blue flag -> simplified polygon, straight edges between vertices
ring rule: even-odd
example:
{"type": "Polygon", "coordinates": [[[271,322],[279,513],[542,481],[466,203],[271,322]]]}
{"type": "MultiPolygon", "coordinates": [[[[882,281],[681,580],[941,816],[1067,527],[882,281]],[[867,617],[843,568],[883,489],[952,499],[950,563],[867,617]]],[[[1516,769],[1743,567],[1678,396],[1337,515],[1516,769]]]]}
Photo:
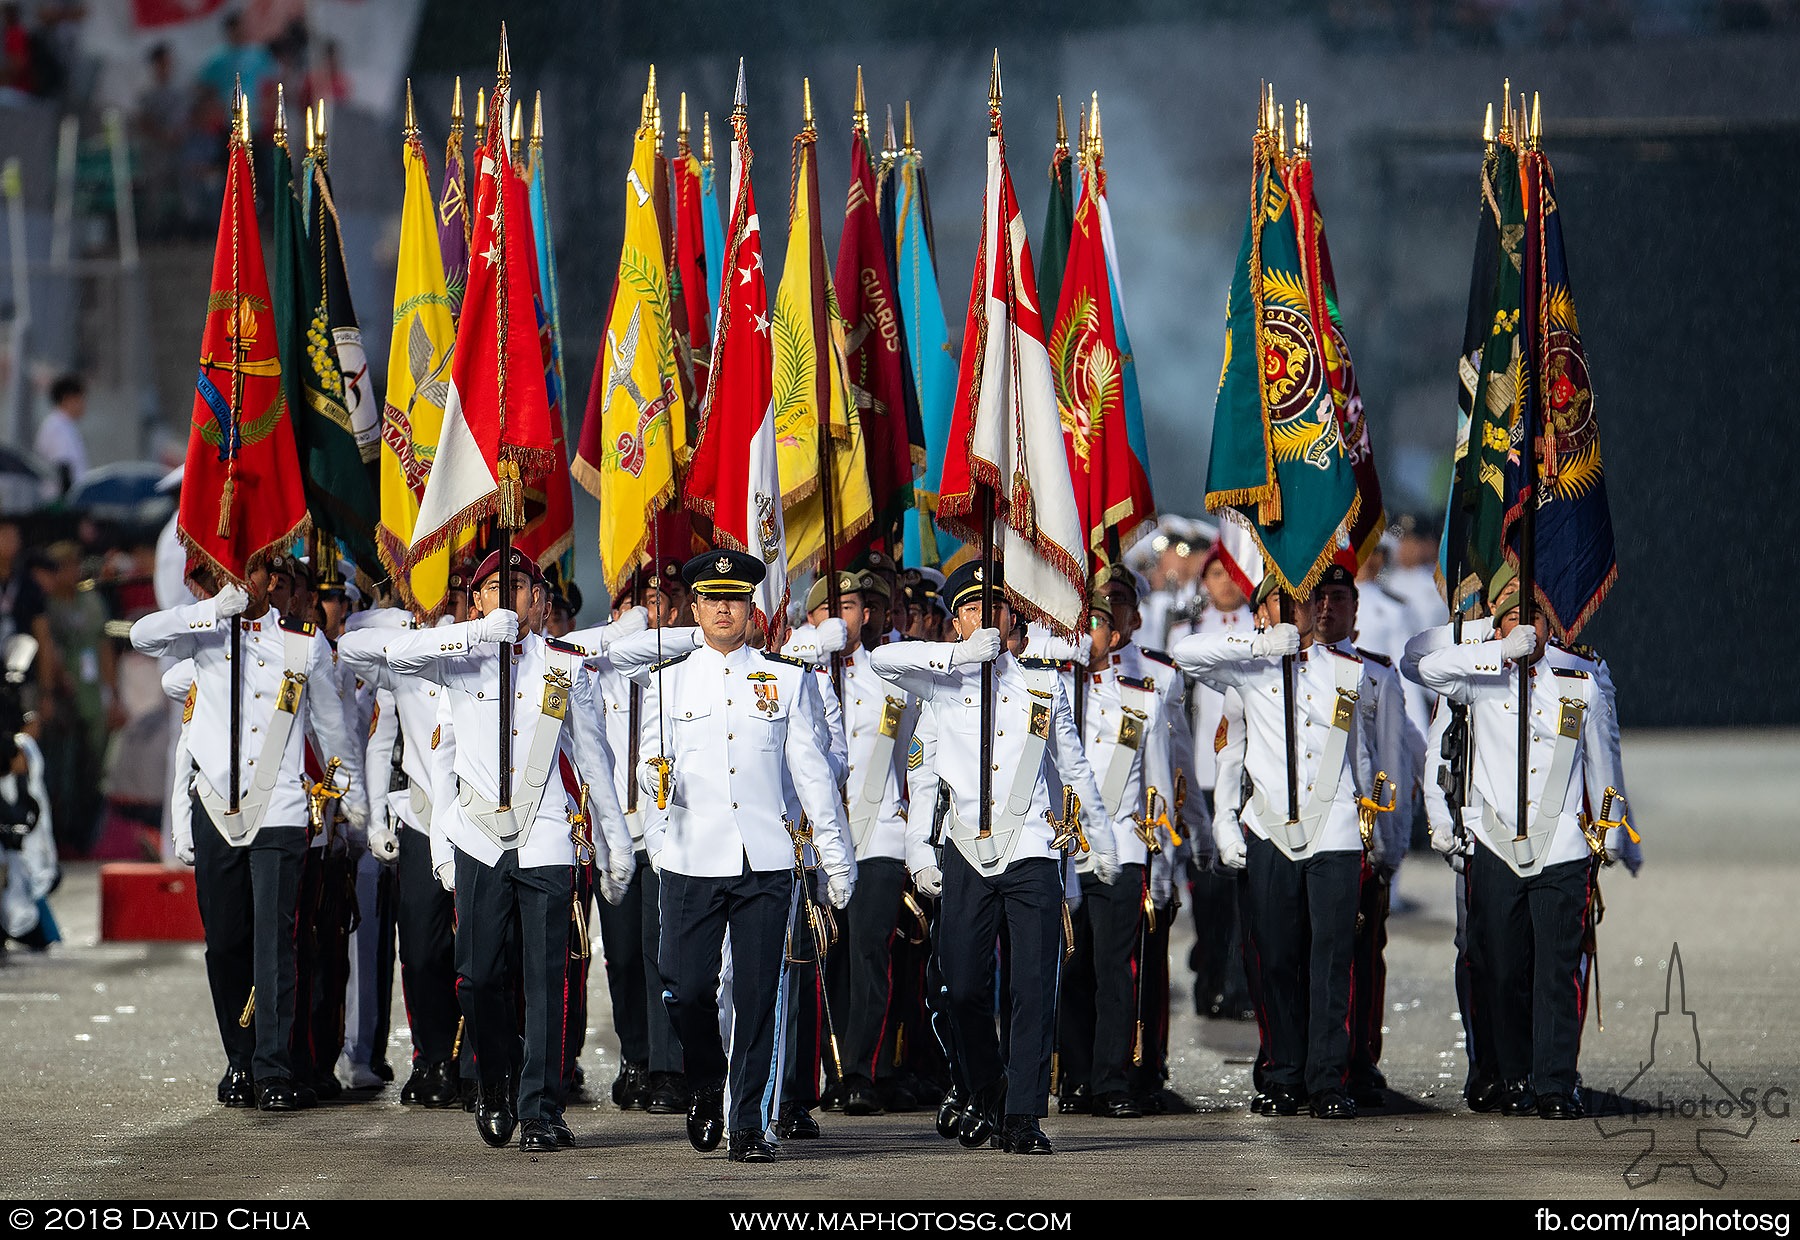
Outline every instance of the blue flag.
{"type": "Polygon", "coordinates": [[[916,510],[905,524],[905,563],[916,566],[937,566],[951,559],[962,543],[936,526],[935,515],[955,397],[958,361],[943,311],[931,243],[929,204],[921,153],[909,146],[896,157],[894,176],[898,215],[898,278],[896,292],[909,351],[925,446],[924,474],[915,484],[916,510]]]}

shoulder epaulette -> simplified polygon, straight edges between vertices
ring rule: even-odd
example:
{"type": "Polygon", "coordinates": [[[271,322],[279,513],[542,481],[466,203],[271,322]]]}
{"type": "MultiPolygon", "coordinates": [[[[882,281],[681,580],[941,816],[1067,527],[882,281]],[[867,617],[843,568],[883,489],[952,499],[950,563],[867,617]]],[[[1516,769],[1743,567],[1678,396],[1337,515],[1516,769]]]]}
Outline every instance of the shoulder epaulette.
{"type": "Polygon", "coordinates": [[[559,652],[576,655],[585,658],[590,657],[588,652],[583,647],[558,638],[546,638],[546,646],[559,652]]]}
{"type": "Polygon", "coordinates": [[[813,666],[802,660],[776,652],[766,651],[761,652],[766,660],[787,664],[805,670],[813,666]]]}
{"type": "Polygon", "coordinates": [[[313,635],[316,631],[316,626],[312,623],[283,615],[280,621],[281,628],[290,632],[308,636],[313,635]]]}
{"type": "Polygon", "coordinates": [[[1590,674],[1584,670],[1572,668],[1563,668],[1559,667],[1553,669],[1555,675],[1559,677],[1581,679],[1586,679],[1590,674]]]}
{"type": "Polygon", "coordinates": [[[1062,670],[1069,666],[1065,661],[1046,658],[1038,658],[1024,657],[1017,660],[1020,666],[1024,668],[1038,670],[1062,670]]]}
{"type": "Polygon", "coordinates": [[[1154,682],[1149,678],[1137,678],[1121,675],[1116,678],[1121,683],[1145,691],[1154,691],[1154,682]]]}
{"type": "Polygon", "coordinates": [[[1172,656],[1165,652],[1160,650],[1140,647],[1140,653],[1145,657],[1155,662],[1171,668],[1175,666],[1172,656]]]}
{"type": "Polygon", "coordinates": [[[682,662],[693,652],[690,650],[663,660],[654,664],[650,670],[659,671],[682,662]]]}
{"type": "Polygon", "coordinates": [[[1358,647],[1356,647],[1357,653],[1366,660],[1387,667],[1392,667],[1393,663],[1390,657],[1358,647]]]}
{"type": "Polygon", "coordinates": [[[1601,657],[1592,646],[1584,643],[1568,642],[1552,637],[1551,642],[1559,648],[1572,655],[1590,662],[1598,663],[1602,661],[1601,657]]]}

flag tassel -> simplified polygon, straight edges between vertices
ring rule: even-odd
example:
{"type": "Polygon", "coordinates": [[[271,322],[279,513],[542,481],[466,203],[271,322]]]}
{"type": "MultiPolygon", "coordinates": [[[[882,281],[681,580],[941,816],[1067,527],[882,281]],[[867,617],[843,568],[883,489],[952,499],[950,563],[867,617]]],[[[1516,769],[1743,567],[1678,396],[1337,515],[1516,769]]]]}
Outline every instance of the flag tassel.
{"type": "Polygon", "coordinates": [[[230,531],[231,513],[235,489],[235,478],[227,477],[221,492],[217,536],[222,539],[229,537],[230,531]]]}

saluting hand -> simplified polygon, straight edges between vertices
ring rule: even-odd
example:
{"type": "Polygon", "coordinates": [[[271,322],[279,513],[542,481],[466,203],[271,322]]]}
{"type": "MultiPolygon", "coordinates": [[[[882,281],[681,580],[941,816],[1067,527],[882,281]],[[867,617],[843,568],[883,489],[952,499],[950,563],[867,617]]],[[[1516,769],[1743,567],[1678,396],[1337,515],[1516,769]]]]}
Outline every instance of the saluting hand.
{"type": "Polygon", "coordinates": [[[1259,658],[1273,658],[1290,656],[1298,653],[1300,646],[1299,632],[1296,626],[1286,623],[1278,623],[1254,635],[1252,641],[1252,655],[1259,658]]]}
{"type": "Polygon", "coordinates": [[[517,639],[519,628],[517,613],[506,609],[498,609],[472,622],[475,642],[511,643],[517,639]]]}
{"type": "Polygon", "coordinates": [[[1518,624],[1511,632],[1501,639],[1503,657],[1510,660],[1521,660],[1535,651],[1537,642],[1537,632],[1533,625],[1518,624]]]}
{"type": "Polygon", "coordinates": [[[998,628],[982,628],[974,631],[968,638],[952,645],[949,658],[950,665],[977,665],[993,661],[1000,651],[1002,644],[998,628]]]}
{"type": "Polygon", "coordinates": [[[246,611],[250,601],[248,593],[241,587],[235,584],[229,583],[219,589],[212,599],[216,619],[222,620],[237,616],[246,611]]]}

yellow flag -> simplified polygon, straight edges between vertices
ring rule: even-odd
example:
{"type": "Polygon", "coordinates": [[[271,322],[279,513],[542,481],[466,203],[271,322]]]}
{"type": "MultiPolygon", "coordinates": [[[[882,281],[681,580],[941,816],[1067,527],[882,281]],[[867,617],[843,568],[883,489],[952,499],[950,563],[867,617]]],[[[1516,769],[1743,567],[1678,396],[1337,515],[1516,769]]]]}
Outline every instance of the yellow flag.
{"type": "Polygon", "coordinates": [[[670,323],[670,286],[654,194],[657,145],[654,125],[646,115],[637,132],[626,187],[625,230],[621,258],[582,433],[572,471],[574,478],[601,502],[598,543],[608,595],[616,595],[639,565],[655,518],[675,493],[676,430],[687,420],[670,323]]]}
{"type": "Polygon", "coordinates": [[[870,524],[873,508],[860,420],[847,378],[845,331],[824,254],[813,133],[810,126],[795,141],[794,182],[786,259],[773,317],[774,405],[789,571],[791,575],[819,567],[825,550],[825,497],[820,488],[820,433],[829,427],[833,460],[832,545],[840,547],[870,524]]]}
{"type": "Polygon", "coordinates": [[[405,600],[433,614],[444,606],[452,551],[449,547],[403,570],[421,499],[441,431],[456,332],[439,246],[435,197],[429,183],[422,144],[415,135],[407,140],[404,151],[404,190],[387,389],[380,450],[380,522],[376,549],[405,600]]]}

